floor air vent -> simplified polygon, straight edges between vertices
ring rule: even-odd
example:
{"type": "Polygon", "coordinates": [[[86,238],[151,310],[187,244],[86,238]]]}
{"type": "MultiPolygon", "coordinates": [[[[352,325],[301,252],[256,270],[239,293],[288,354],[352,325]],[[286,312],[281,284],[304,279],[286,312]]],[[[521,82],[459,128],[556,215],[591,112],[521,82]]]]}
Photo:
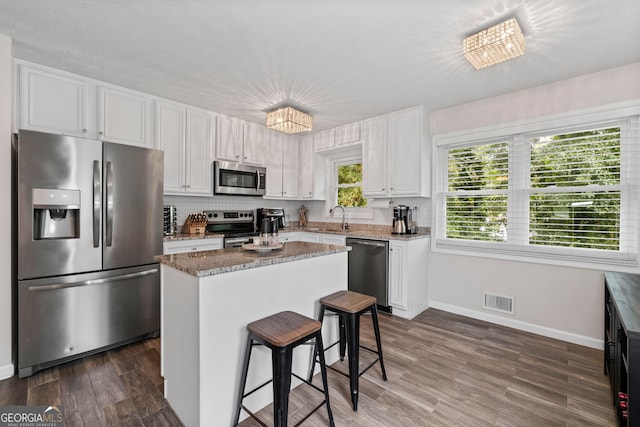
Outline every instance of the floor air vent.
{"type": "Polygon", "coordinates": [[[506,296],[502,295],[494,294],[483,292],[483,308],[489,309],[506,313],[510,314],[514,314],[514,298],[510,296],[506,296]]]}

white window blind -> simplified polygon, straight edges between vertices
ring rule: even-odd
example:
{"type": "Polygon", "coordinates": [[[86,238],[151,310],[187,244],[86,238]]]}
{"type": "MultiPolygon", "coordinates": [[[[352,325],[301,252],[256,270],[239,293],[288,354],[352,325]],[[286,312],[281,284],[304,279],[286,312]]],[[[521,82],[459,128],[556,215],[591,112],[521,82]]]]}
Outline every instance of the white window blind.
{"type": "Polygon", "coordinates": [[[540,258],[566,259],[572,261],[637,266],[638,200],[638,147],[640,143],[638,117],[629,119],[504,137],[499,140],[460,143],[439,146],[438,181],[436,216],[436,247],[540,258]]]}

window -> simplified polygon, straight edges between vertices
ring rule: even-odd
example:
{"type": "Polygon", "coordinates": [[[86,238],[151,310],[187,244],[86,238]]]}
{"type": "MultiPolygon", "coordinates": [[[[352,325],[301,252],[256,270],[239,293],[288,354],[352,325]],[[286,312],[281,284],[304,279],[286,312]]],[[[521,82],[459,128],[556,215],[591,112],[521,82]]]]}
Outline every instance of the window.
{"type": "Polygon", "coordinates": [[[327,171],[330,171],[330,180],[326,183],[332,191],[332,197],[327,197],[326,202],[326,215],[331,216],[329,212],[335,205],[340,205],[344,207],[347,218],[369,219],[373,218],[373,209],[367,207],[367,199],[362,196],[362,160],[359,154],[350,153],[347,155],[342,155],[327,160],[327,171]]]}
{"type": "Polygon", "coordinates": [[[363,207],[367,205],[367,200],[362,195],[362,164],[359,160],[357,164],[349,162],[343,163],[336,163],[336,196],[337,204],[346,207],[363,207]]]}
{"type": "Polygon", "coordinates": [[[636,266],[637,214],[637,170],[638,118],[627,120],[509,136],[496,139],[440,145],[438,153],[440,177],[436,210],[436,247],[520,256],[606,263],[636,266]]]}

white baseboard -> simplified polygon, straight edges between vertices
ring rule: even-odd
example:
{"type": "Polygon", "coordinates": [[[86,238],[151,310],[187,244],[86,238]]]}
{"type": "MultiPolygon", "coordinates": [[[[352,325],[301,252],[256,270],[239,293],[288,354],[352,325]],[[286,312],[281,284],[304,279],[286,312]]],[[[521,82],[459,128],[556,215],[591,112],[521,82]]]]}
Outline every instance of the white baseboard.
{"type": "Polygon", "coordinates": [[[430,307],[472,318],[516,329],[547,337],[556,339],[596,349],[603,350],[604,346],[604,341],[585,336],[533,324],[492,314],[469,309],[435,301],[430,301],[430,307]]]}
{"type": "Polygon", "coordinates": [[[10,378],[14,375],[15,371],[15,368],[13,364],[7,364],[9,365],[0,366],[0,380],[2,380],[10,378]]]}

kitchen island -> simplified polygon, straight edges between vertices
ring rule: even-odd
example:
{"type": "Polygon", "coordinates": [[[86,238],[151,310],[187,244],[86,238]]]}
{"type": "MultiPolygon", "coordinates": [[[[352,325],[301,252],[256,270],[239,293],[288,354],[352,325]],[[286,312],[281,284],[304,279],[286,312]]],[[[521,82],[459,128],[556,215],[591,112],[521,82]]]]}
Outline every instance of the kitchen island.
{"type": "MultiPolygon", "coordinates": [[[[348,247],[304,242],[288,242],[280,249],[262,253],[236,248],[166,255],[155,257],[161,264],[161,373],[165,380],[164,389],[166,399],[187,426],[231,426],[233,421],[236,394],[239,387],[241,363],[247,336],[246,325],[253,321],[287,309],[316,319],[319,309],[318,299],[339,290],[347,290],[347,263],[348,247]]],[[[259,347],[253,349],[246,390],[251,389],[271,378],[271,354],[266,348],[259,347]]],[[[293,371],[304,377],[308,372],[312,346],[302,346],[294,355],[293,371]]],[[[245,399],[245,405],[256,411],[273,401],[271,387],[267,386],[245,399]]],[[[323,329],[324,343],[331,343],[337,339],[337,325],[335,319],[324,319],[330,324],[323,329]]],[[[327,364],[333,363],[339,358],[335,346],[327,355],[327,364]]],[[[293,378],[292,386],[300,384],[293,378]]]]}

